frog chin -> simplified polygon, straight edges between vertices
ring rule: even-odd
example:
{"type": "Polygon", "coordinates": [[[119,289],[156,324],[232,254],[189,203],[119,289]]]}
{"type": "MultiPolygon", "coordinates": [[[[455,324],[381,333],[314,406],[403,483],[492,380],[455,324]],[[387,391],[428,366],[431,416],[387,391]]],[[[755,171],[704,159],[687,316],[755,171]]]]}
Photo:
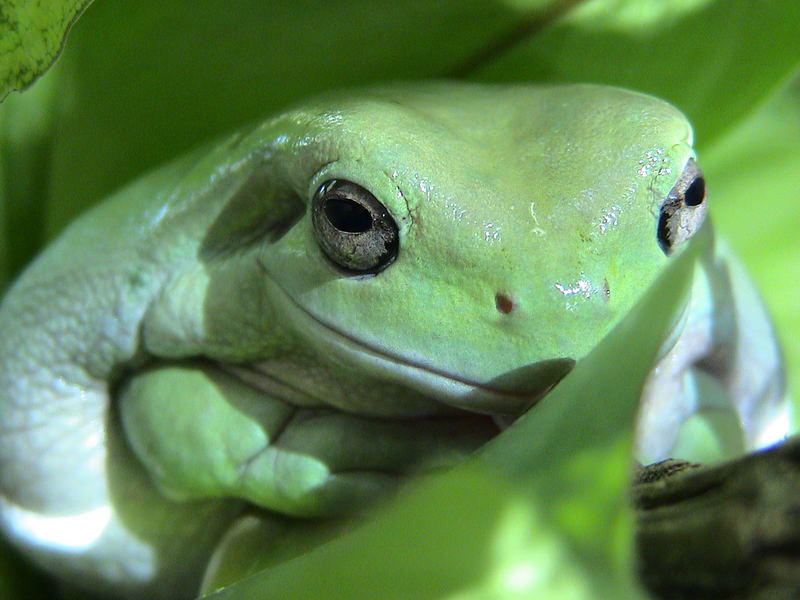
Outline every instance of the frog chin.
{"type": "Polygon", "coordinates": [[[406,356],[400,351],[386,349],[359,338],[329,323],[304,307],[268,275],[267,280],[274,292],[273,297],[293,324],[295,329],[321,357],[337,357],[336,363],[345,363],[374,379],[412,389],[422,395],[452,407],[473,412],[498,416],[504,422],[514,419],[537,402],[558,383],[575,364],[574,359],[562,358],[541,361],[510,371],[501,373],[487,381],[480,381],[463,376],[431,363],[406,356]]]}

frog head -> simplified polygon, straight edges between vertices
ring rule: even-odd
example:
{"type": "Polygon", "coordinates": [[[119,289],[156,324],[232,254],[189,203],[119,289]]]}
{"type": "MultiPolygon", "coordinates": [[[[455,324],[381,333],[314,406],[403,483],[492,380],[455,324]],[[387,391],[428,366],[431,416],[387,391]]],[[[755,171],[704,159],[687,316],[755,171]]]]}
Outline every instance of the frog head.
{"type": "MultiPolygon", "coordinates": [[[[303,205],[295,220],[258,256],[270,295],[285,311],[289,325],[329,370],[338,387],[351,397],[377,380],[432,397],[453,406],[489,413],[515,413],[533,404],[591,350],[630,309],[704,220],[704,180],[694,161],[691,127],[683,115],[669,104],[642,94],[602,86],[510,87],[500,96],[492,86],[425,84],[416,88],[384,87],[341,99],[331,95],[283,117],[286,136],[276,151],[281,155],[282,179],[303,205]]],[[[382,400],[402,412],[404,393],[383,389],[382,400]]],[[[371,396],[365,406],[382,403],[371,396]]]]}

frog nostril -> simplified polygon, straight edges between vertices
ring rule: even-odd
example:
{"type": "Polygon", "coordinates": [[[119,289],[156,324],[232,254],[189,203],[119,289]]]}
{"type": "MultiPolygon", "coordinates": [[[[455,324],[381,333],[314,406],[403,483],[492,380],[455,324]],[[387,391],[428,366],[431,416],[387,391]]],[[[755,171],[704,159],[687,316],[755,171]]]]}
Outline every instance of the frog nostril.
{"type": "Polygon", "coordinates": [[[506,294],[498,292],[495,296],[496,307],[499,312],[503,314],[509,314],[515,309],[515,305],[512,299],[506,294]]]}

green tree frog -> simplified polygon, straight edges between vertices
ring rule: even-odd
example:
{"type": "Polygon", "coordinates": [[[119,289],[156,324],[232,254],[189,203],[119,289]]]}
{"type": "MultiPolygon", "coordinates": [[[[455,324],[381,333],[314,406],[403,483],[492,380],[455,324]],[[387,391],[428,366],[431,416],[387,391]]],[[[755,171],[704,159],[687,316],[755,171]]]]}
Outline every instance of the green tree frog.
{"type": "Polygon", "coordinates": [[[73,223],[24,273],[4,298],[0,312],[0,524],[8,540],[51,573],[107,595],[129,598],[192,598],[212,547],[245,509],[307,518],[342,514],[389,490],[408,472],[448,466],[477,448],[537,402],[620,321],[691,237],[704,245],[695,266],[691,295],[642,393],[635,452],[640,461],[731,456],[774,443],[786,436],[788,421],[781,362],[772,327],[752,283],[706,219],[706,184],[693,152],[691,126],[680,112],[660,99],[599,85],[531,86],[428,82],[327,94],[200,150],[133,183],[73,223]]]}

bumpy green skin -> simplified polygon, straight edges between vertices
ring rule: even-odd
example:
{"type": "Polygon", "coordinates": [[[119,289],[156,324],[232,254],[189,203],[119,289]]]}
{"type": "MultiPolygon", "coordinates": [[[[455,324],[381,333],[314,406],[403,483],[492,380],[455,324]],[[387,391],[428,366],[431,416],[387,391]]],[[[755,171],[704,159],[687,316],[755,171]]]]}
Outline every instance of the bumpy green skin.
{"type": "MultiPolygon", "coordinates": [[[[600,86],[506,87],[445,83],[380,88],[320,97],[137,181],[74,223],[22,276],[0,306],[0,517],[7,535],[17,546],[58,575],[121,597],[176,598],[192,595],[211,547],[247,502],[292,515],[334,515],[392,487],[399,475],[421,468],[451,464],[493,434],[490,420],[465,416],[464,410],[506,418],[518,414],[563,376],[564,359],[579,361],[623,317],[670,260],[655,240],[659,209],[693,153],[690,125],[674,107],[645,95],[600,86]],[[400,249],[395,262],[375,276],[347,276],[325,257],[315,239],[307,206],[321,184],[332,179],[350,180],[369,190],[388,210],[400,229],[400,249]]],[[[643,395],[638,453],[648,461],[692,447],[693,431],[709,430],[726,455],[774,442],[785,434],[785,412],[779,356],[768,321],[747,278],[706,226],[707,251],[697,266],[693,297],[643,395]]]]}

